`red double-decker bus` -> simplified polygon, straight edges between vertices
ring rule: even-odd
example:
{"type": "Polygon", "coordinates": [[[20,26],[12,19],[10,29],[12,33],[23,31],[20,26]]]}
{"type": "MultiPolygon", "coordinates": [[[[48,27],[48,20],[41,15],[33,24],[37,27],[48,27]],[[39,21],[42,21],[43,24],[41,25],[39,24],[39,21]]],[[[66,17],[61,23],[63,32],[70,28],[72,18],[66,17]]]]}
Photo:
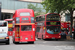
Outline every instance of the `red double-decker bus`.
{"type": "Polygon", "coordinates": [[[13,28],[12,30],[13,24],[12,23],[13,19],[6,19],[4,20],[8,22],[8,35],[11,36],[13,35],[13,28]]]}
{"type": "MultiPolygon", "coordinates": [[[[69,22],[61,22],[61,30],[65,30],[63,31],[67,32],[67,35],[70,30],[71,23],[69,22]]],[[[72,26],[72,33],[74,33],[74,28],[72,26]]]]}
{"type": "Polygon", "coordinates": [[[37,38],[48,39],[60,39],[62,37],[60,36],[61,30],[61,22],[60,15],[55,13],[47,13],[49,14],[41,15],[36,17],[36,36],[37,38]]]}
{"type": "Polygon", "coordinates": [[[14,19],[13,24],[13,43],[15,43],[19,42],[20,43],[25,42],[34,43],[35,39],[35,29],[34,16],[34,11],[31,9],[19,9],[17,10],[16,10],[13,16],[13,21],[14,19]]]}

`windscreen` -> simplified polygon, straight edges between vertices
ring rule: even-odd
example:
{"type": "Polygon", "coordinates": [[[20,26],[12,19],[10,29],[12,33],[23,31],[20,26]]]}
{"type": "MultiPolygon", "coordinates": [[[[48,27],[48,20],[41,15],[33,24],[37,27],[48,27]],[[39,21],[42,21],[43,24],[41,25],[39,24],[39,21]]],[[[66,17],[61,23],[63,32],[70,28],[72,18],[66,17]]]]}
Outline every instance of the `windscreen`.
{"type": "Polygon", "coordinates": [[[47,33],[52,34],[58,34],[59,33],[61,29],[60,30],[60,26],[46,26],[47,33]]]}
{"type": "Polygon", "coordinates": [[[0,22],[0,27],[3,27],[7,26],[7,22],[0,22]]]}
{"type": "Polygon", "coordinates": [[[46,18],[46,21],[60,21],[60,16],[57,14],[48,14],[46,18]]]}
{"type": "Polygon", "coordinates": [[[22,25],[21,28],[22,31],[31,31],[32,30],[32,26],[30,25],[22,25]]]}

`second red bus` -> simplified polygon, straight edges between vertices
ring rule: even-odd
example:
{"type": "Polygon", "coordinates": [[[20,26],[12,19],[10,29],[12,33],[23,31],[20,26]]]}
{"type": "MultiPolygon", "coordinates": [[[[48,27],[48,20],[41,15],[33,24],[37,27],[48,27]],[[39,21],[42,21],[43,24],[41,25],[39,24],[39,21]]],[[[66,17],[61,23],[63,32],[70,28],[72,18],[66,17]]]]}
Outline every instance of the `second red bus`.
{"type": "Polygon", "coordinates": [[[36,36],[37,38],[46,39],[60,39],[62,37],[60,36],[61,30],[61,22],[60,15],[55,13],[48,13],[50,14],[41,15],[36,17],[36,36]]]}

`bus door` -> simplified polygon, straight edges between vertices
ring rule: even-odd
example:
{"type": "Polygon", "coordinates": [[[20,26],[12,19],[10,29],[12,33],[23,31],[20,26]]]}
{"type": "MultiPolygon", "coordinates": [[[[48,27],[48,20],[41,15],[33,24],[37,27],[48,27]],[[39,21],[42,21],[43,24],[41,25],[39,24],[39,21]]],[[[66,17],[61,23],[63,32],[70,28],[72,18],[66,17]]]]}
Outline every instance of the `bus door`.
{"type": "Polygon", "coordinates": [[[18,25],[15,26],[16,30],[15,28],[16,32],[15,30],[15,40],[17,41],[21,40],[19,39],[20,37],[19,38],[20,32],[20,26],[18,25]]]}
{"type": "Polygon", "coordinates": [[[32,30],[32,25],[21,25],[21,29],[20,36],[20,42],[24,42],[31,41],[32,33],[33,33],[32,30]]]}

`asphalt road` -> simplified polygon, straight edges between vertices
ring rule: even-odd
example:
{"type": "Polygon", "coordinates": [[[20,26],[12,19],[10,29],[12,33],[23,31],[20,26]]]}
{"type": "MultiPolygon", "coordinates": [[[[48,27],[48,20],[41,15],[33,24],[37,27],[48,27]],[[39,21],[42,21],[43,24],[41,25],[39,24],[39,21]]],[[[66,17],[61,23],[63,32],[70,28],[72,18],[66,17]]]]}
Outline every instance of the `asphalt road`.
{"type": "Polygon", "coordinates": [[[0,43],[0,50],[75,50],[75,41],[63,41],[49,40],[44,40],[38,39],[40,40],[37,39],[34,44],[29,44],[25,43],[19,44],[13,44],[12,42],[12,38],[10,36],[10,45],[7,45],[3,43],[0,43]]]}

